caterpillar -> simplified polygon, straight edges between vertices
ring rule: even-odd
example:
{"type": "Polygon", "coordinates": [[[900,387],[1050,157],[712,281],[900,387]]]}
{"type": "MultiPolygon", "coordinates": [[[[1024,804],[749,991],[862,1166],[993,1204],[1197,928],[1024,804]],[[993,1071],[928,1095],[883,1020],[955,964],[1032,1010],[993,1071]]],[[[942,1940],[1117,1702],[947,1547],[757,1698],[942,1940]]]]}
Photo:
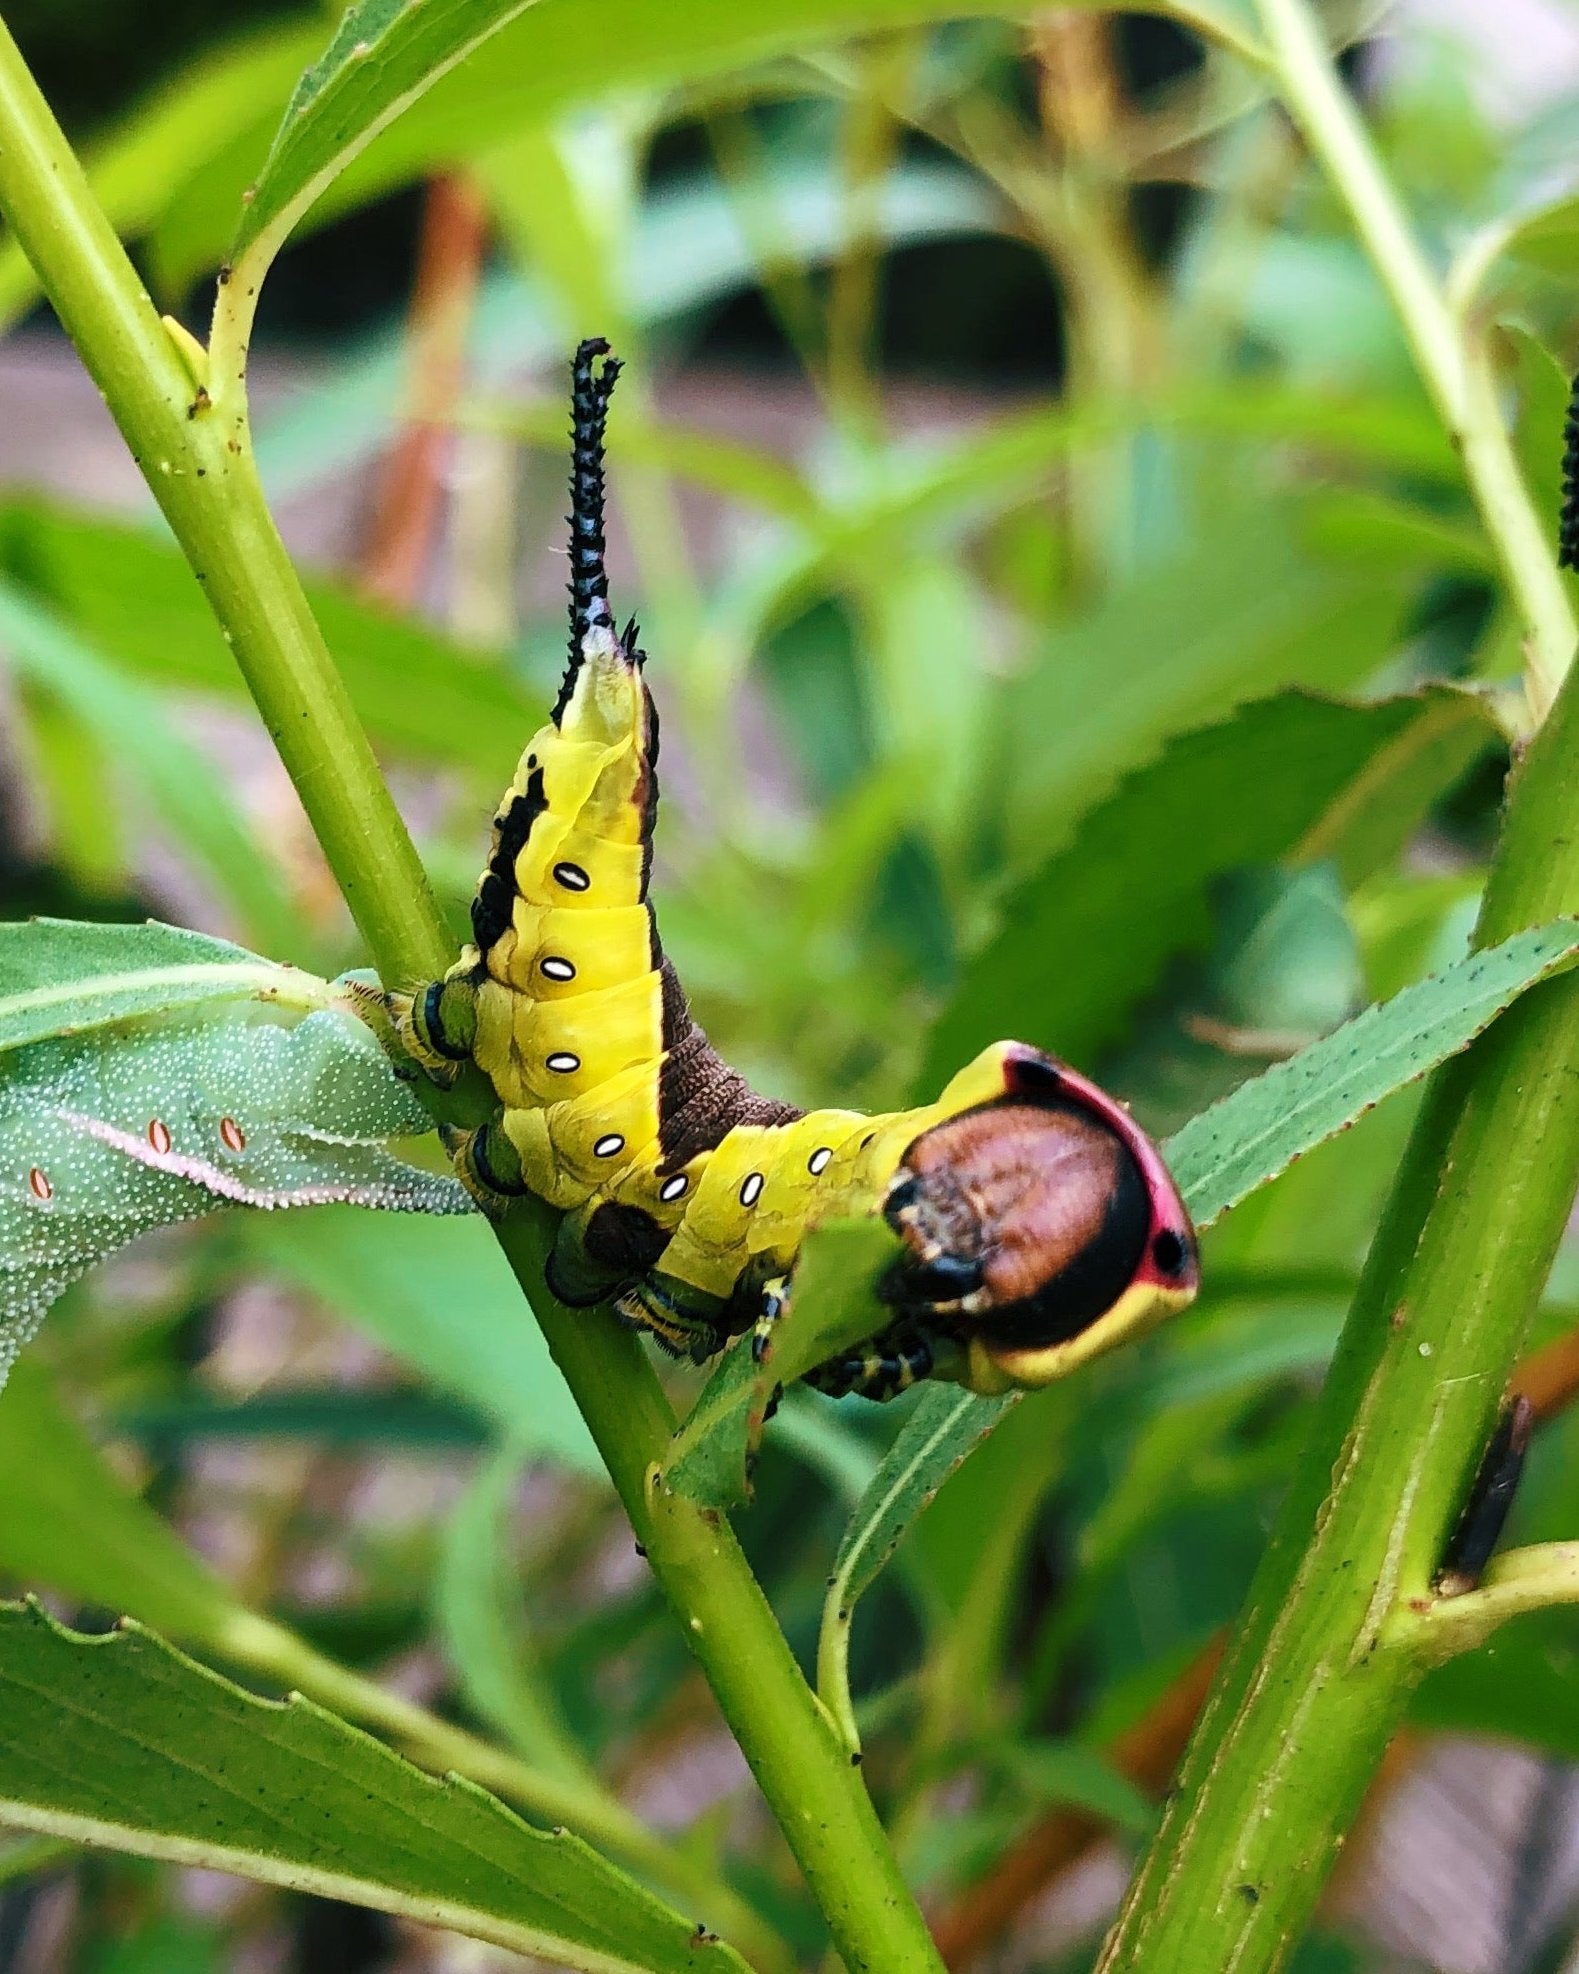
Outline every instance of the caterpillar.
{"type": "Polygon", "coordinates": [[[459,1177],[490,1213],[529,1192],[562,1212],[548,1271],[552,1292],[573,1307],[604,1302],[670,1352],[700,1363],[749,1331],[759,1358],[786,1309],[797,1253],[808,1230],[827,1217],[881,1212],[903,1241],[877,1290],[890,1319],[868,1343],[808,1375],[824,1391],[886,1400],[923,1377],[946,1378],[985,1395],[1041,1386],[1191,1302],[1199,1279],[1194,1228],[1157,1150],[1118,1102],[1064,1064],[1023,1043],[998,1042],[961,1070],[931,1104],[896,1113],[798,1109],[762,1096],[720,1058],[697,1023],[662,944],[648,891],[657,803],[658,724],[635,620],[616,631],[604,559],[604,442],[608,404],[621,365],[602,338],[585,341],[573,358],[569,659],[550,719],[531,739],[498,809],[472,909],[473,938],[450,971],[396,1006],[409,1053],[441,1078],[473,1061],[488,1078],[500,1106],[479,1129],[449,1135],[459,1177]]]}

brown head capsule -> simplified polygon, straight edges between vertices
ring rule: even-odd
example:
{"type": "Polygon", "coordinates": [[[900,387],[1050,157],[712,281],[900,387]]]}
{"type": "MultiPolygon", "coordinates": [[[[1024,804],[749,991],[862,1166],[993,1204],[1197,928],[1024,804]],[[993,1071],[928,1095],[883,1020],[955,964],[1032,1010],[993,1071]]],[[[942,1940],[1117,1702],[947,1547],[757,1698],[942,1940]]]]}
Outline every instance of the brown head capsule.
{"type": "Polygon", "coordinates": [[[1040,1387],[1191,1302],[1199,1284],[1195,1237],[1187,1211],[1154,1145],[1115,1100],[1073,1071],[1023,1044],[1003,1055],[1003,1094],[934,1125],[909,1145],[885,1197],[884,1213],[908,1247],[883,1284],[883,1296],[926,1328],[953,1336],[964,1353],[960,1381],[982,1393],[1040,1387]]]}

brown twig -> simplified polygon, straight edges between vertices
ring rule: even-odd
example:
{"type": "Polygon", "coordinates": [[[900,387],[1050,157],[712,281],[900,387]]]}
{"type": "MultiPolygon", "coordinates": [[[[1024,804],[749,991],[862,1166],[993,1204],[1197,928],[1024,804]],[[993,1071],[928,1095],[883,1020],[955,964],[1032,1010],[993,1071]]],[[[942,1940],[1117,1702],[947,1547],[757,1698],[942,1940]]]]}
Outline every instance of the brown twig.
{"type": "MultiPolygon", "coordinates": [[[[949,1969],[963,1969],[996,1942],[1029,1906],[1109,1833],[1110,1826],[1087,1812],[1057,1809],[1038,1820],[1000,1857],[987,1875],[966,1891],[934,1922],[934,1936],[949,1969]]],[[[1102,1750],[1112,1767],[1148,1794],[1159,1797],[1171,1778],[1205,1698],[1222,1649],[1221,1634],[1208,1643],[1144,1715],[1102,1750]]],[[[1579,1397],[1579,1331],[1578,1327],[1525,1359],[1513,1377],[1512,1388],[1529,1399],[1536,1425],[1554,1419],[1579,1397]]],[[[1425,1745],[1425,1738],[1405,1729],[1395,1737],[1362,1815],[1370,1824],[1381,1796],[1406,1773],[1425,1745]]],[[[1363,1849],[1358,1825],[1348,1848],[1355,1853],[1363,1849]]]]}
{"type": "Polygon", "coordinates": [[[408,326],[410,361],[404,428],[381,465],[360,570],[361,585],[370,596],[398,608],[409,608],[417,600],[432,554],[442,512],[444,470],[451,443],[450,423],[464,384],[466,345],[487,242],[487,209],[476,183],[462,173],[435,177],[427,192],[408,326]]]}
{"type": "Polygon", "coordinates": [[[1579,1328],[1575,1328],[1528,1356],[1516,1370],[1512,1388],[1529,1400],[1536,1425],[1541,1424],[1562,1413],[1579,1397],[1579,1328]]]}

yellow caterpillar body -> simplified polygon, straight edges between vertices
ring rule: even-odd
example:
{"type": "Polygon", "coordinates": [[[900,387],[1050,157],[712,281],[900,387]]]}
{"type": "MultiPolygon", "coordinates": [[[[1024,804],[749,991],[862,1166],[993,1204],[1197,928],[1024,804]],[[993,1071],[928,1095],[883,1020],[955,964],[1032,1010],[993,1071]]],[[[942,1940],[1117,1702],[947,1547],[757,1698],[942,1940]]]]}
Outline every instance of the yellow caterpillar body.
{"type": "Polygon", "coordinates": [[[457,1146],[457,1169],[487,1205],[529,1191],[565,1213],[550,1269],[554,1292],[576,1305],[605,1300],[671,1349],[700,1359],[779,1316],[797,1252],[808,1228],[833,1215],[884,1210],[907,1244],[883,1290],[896,1314],[871,1345],[813,1375],[824,1388],[888,1397],[922,1375],[949,1376],[985,1392],[1043,1383],[1189,1301],[1197,1283],[1193,1231],[1158,1154],[1118,1104],[1064,1066],[1019,1043],[996,1043],[953,1078],[935,1103],[903,1112],[801,1111],[759,1096],[711,1049],[662,950],[647,890],[657,801],[657,724],[634,627],[615,633],[602,564],[602,433],[617,363],[589,342],[575,362],[571,662],[552,718],[531,740],[495,816],[490,855],[473,906],[474,939],[447,976],[415,995],[402,1021],[411,1051],[434,1068],[470,1057],[487,1076],[501,1104],[495,1119],[457,1146]]]}

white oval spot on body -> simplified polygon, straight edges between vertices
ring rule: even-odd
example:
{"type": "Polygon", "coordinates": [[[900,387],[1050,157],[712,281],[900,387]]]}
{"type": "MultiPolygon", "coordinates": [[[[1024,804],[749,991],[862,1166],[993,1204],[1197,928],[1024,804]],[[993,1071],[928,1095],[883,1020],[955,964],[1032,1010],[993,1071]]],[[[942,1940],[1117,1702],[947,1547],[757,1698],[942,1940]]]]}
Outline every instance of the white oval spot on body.
{"type": "Polygon", "coordinates": [[[595,1156],[602,1158],[612,1157],[624,1148],[625,1139],[619,1134],[611,1133],[599,1138],[595,1143],[593,1149],[595,1156]]]}
{"type": "Polygon", "coordinates": [[[558,956],[550,956],[540,960],[540,970],[547,977],[556,981],[568,982],[576,977],[576,968],[569,960],[558,956]]]}
{"type": "Polygon", "coordinates": [[[563,888],[578,892],[586,892],[590,887],[591,880],[587,872],[578,865],[570,862],[560,862],[553,867],[553,877],[563,888]]]}
{"type": "Polygon", "coordinates": [[[749,1208],[755,1205],[761,1194],[765,1182],[764,1175],[759,1172],[752,1172],[746,1178],[739,1191],[739,1202],[744,1207],[749,1208]]]}
{"type": "Polygon", "coordinates": [[[580,1058],[573,1053],[562,1051],[551,1053],[546,1059],[547,1068],[557,1073],[571,1073],[580,1068],[580,1058]]]}
{"type": "Polygon", "coordinates": [[[680,1174],[669,1179],[660,1187],[659,1198],[666,1202],[671,1202],[683,1196],[687,1188],[688,1182],[686,1175],[680,1174]]]}
{"type": "Polygon", "coordinates": [[[808,1170],[814,1175],[820,1175],[831,1161],[833,1154],[832,1149],[828,1147],[822,1147],[815,1150],[808,1160],[808,1170]]]}

